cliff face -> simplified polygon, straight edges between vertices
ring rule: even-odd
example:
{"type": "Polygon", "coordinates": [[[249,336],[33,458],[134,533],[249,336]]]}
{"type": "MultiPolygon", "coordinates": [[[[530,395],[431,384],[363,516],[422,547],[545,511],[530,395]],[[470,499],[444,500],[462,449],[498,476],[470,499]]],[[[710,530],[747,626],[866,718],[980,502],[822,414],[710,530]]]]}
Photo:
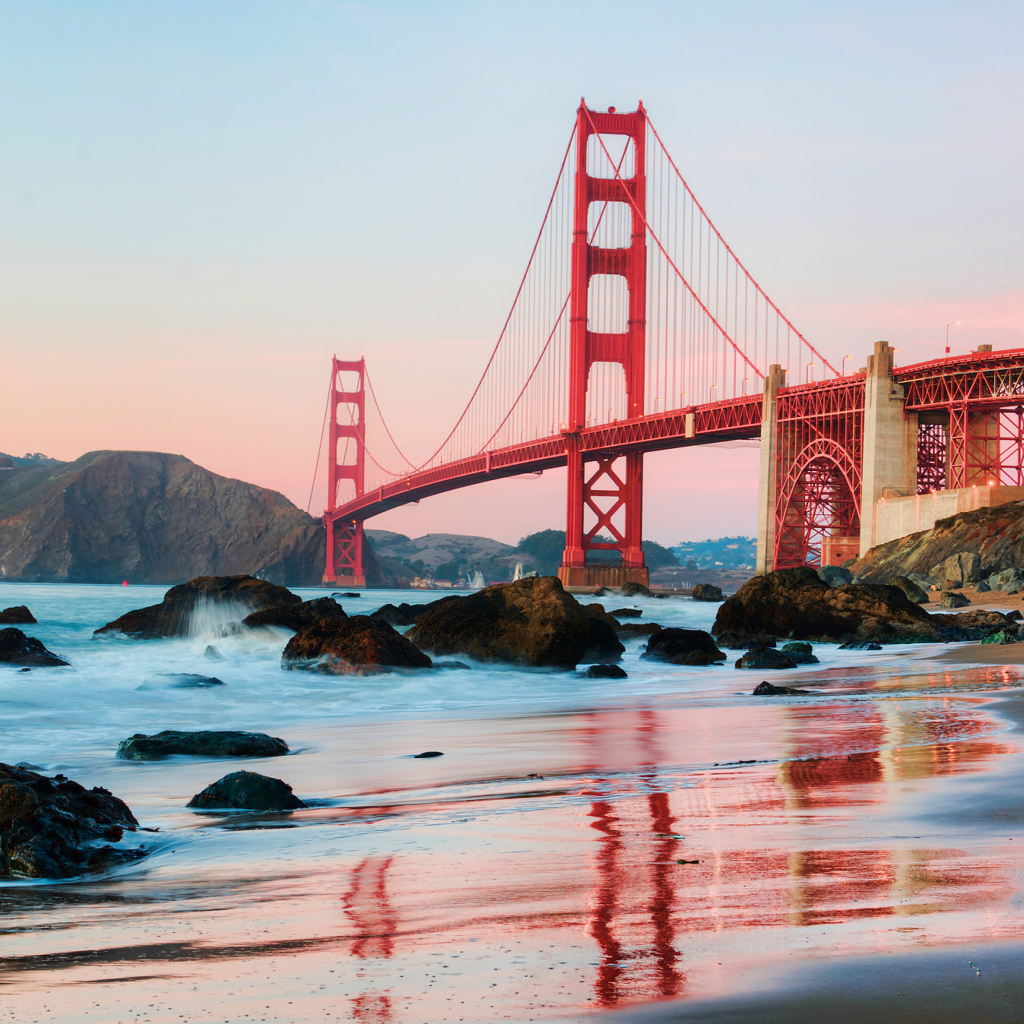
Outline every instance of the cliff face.
{"type": "Polygon", "coordinates": [[[1004,569],[1024,567],[1024,501],[962,513],[937,521],[932,529],[900,538],[872,548],[865,556],[850,567],[855,577],[866,582],[887,582],[895,576],[910,573],[928,574],[930,570],[952,555],[967,552],[977,553],[981,556],[982,576],[1004,569]]]}
{"type": "Polygon", "coordinates": [[[92,452],[72,463],[62,463],[26,489],[11,487],[0,498],[0,579],[40,582],[114,582],[177,583],[197,576],[252,574],[287,586],[320,585],[324,569],[325,533],[318,521],[300,510],[279,493],[214,474],[180,456],[161,452],[92,452]]]}

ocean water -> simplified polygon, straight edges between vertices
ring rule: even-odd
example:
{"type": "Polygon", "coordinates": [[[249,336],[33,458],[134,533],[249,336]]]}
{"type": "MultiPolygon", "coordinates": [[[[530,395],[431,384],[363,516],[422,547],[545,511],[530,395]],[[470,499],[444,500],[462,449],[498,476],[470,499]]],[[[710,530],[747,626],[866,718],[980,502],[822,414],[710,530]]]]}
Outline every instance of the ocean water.
{"type": "MultiPolygon", "coordinates": [[[[716,993],[767,957],[825,955],[839,942],[854,953],[972,934],[995,940],[1020,929],[1019,878],[962,817],[935,814],[1020,769],[1011,707],[1019,694],[1020,670],[942,665],[939,646],[856,652],[815,644],[821,664],[770,675],[723,666],[686,668],[643,661],[644,638],[626,639],[626,680],[588,680],[579,674],[472,665],[470,669],[342,678],[281,669],[287,630],[223,634],[239,609],[197,615],[187,638],[146,642],[92,633],[127,610],[158,602],[166,588],[1,584],[0,607],[27,603],[40,623],[24,629],[71,662],[71,668],[23,671],[0,665],[0,762],[25,762],[122,796],[147,830],[128,839],[151,850],[147,859],[105,876],[61,883],[0,883],[0,1020],[278,1020],[539,1020],[650,1001],[716,993]],[[292,753],[282,758],[231,760],[178,757],[159,762],[118,761],[116,744],[134,733],[170,729],[257,729],[285,739],[292,753]],[[309,809],[287,814],[188,811],[187,799],[218,777],[243,767],[286,780],[309,809]],[[763,677],[816,691],[811,697],[754,698],[750,691],[763,677]],[[175,690],[160,673],[216,675],[223,687],[175,690]]],[[[606,598],[606,609],[632,605],[662,625],[709,629],[718,606],[682,598],[606,598]]],[[[433,601],[437,593],[369,591],[340,603],[353,614],[387,603],[433,601]]]]}

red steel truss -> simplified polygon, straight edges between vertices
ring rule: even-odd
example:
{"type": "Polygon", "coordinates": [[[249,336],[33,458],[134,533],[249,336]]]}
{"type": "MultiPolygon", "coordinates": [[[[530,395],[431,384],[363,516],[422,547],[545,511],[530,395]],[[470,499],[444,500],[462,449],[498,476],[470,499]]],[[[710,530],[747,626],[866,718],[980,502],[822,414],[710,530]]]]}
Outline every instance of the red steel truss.
{"type": "Polygon", "coordinates": [[[821,543],[825,536],[854,536],[859,534],[865,376],[859,375],[822,383],[781,389],[778,396],[777,493],[775,512],[775,568],[782,568],[820,562],[821,543]]]}

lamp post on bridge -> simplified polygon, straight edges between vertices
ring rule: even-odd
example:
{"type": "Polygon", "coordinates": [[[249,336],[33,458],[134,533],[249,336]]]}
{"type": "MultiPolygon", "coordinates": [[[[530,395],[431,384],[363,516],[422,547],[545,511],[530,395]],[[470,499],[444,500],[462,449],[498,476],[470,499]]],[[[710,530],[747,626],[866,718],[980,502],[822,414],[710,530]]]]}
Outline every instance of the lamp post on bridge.
{"type": "Polygon", "coordinates": [[[946,325],[946,342],[945,353],[947,356],[950,354],[949,335],[949,328],[952,326],[958,326],[960,322],[951,322],[946,325]]]}

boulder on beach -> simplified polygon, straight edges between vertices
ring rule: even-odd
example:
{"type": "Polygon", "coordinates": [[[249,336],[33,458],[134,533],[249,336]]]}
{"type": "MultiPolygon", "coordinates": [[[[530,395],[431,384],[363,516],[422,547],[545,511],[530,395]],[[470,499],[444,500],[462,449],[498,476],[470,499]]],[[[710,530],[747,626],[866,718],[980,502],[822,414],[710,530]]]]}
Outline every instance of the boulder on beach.
{"type": "Polygon", "coordinates": [[[793,639],[839,642],[885,631],[915,639],[936,639],[936,624],[930,614],[909,601],[903,592],[896,587],[874,584],[853,584],[831,587],[819,578],[815,571],[806,566],[774,571],[751,579],[720,606],[712,631],[715,636],[725,633],[764,634],[793,639]]]}
{"type": "Polygon", "coordinates": [[[927,603],[929,599],[928,593],[908,576],[897,576],[890,580],[889,585],[897,588],[902,591],[909,601],[918,605],[927,603]]]}
{"type": "Polygon", "coordinates": [[[311,600],[288,604],[280,604],[255,611],[246,616],[242,621],[242,625],[250,628],[269,627],[279,627],[297,632],[305,627],[323,619],[342,619],[347,617],[341,605],[328,596],[311,600]]]}
{"type": "Polygon", "coordinates": [[[978,582],[981,578],[981,556],[976,552],[959,552],[948,557],[943,564],[944,576],[949,585],[957,587],[971,585],[978,582]]]}
{"type": "Polygon", "coordinates": [[[964,595],[952,590],[945,590],[940,595],[940,607],[949,609],[970,606],[970,600],[964,595]]]}
{"type": "Polygon", "coordinates": [[[27,636],[24,632],[14,627],[0,628],[0,664],[11,664],[30,668],[41,667],[60,667],[69,665],[67,661],[46,649],[42,642],[35,638],[27,636]]]}
{"type": "Polygon", "coordinates": [[[243,770],[228,774],[193,796],[186,806],[199,809],[228,808],[264,811],[281,811],[306,808],[306,804],[294,796],[291,786],[280,780],[253,772],[243,770]]]}
{"type": "Polygon", "coordinates": [[[281,756],[289,753],[289,747],[283,740],[264,733],[239,731],[200,731],[190,732],[166,730],[154,735],[136,734],[118,744],[116,757],[122,759],[147,760],[157,760],[173,755],[185,755],[211,757],[264,757],[281,756]]]}
{"type": "Polygon", "coordinates": [[[220,606],[237,612],[239,621],[253,611],[290,606],[301,603],[301,598],[285,588],[248,575],[199,577],[169,589],[160,604],[130,611],[96,630],[94,634],[119,633],[135,639],[152,639],[187,635],[197,609],[220,606]]]}
{"type": "Polygon", "coordinates": [[[715,642],[720,649],[727,650],[747,650],[753,647],[772,648],[777,647],[777,640],[774,636],[760,635],[749,635],[737,633],[723,632],[715,637],[715,642]]]}
{"type": "Polygon", "coordinates": [[[599,663],[590,665],[580,673],[585,678],[597,679],[600,678],[607,678],[620,679],[628,677],[626,671],[616,664],[599,663]]]}
{"type": "Polygon", "coordinates": [[[114,845],[121,842],[125,831],[135,831],[138,823],[128,806],[105,789],[97,787],[90,790],[60,775],[50,778],[30,770],[0,763],[0,878],[67,878],[103,870],[144,856],[146,851],[136,848],[120,848],[114,845]],[[106,845],[96,845],[98,840],[106,840],[106,845]]]}
{"type": "Polygon", "coordinates": [[[699,583],[694,585],[691,598],[695,601],[706,602],[720,602],[724,600],[724,595],[721,588],[707,583],[699,583]]]}
{"type": "MultiPolygon", "coordinates": [[[[794,657],[775,649],[752,647],[745,652],[735,663],[736,669],[778,670],[791,669],[797,667],[797,662],[794,657]]],[[[812,654],[807,657],[817,660],[812,654]]]]}
{"type": "Polygon", "coordinates": [[[818,577],[830,587],[840,586],[849,584],[853,582],[853,577],[850,570],[839,566],[827,565],[820,567],[817,571],[818,577]]]}
{"type": "Polygon", "coordinates": [[[13,606],[0,611],[0,625],[37,624],[37,620],[33,615],[27,606],[22,605],[20,606],[13,606]]]}
{"type": "Polygon", "coordinates": [[[487,587],[469,596],[447,598],[431,606],[406,636],[421,648],[435,655],[463,654],[482,662],[503,662],[529,667],[571,669],[584,660],[601,661],[616,660],[625,651],[612,627],[600,618],[594,618],[566,591],[556,576],[527,578],[510,584],[487,587]]]}
{"type": "Polygon", "coordinates": [[[787,656],[798,665],[805,664],[815,664],[819,663],[819,659],[813,653],[813,649],[810,643],[803,642],[788,642],[781,648],[781,652],[787,656]]]}
{"type": "Polygon", "coordinates": [[[694,666],[706,666],[725,661],[727,656],[716,645],[711,635],[705,631],[677,628],[662,629],[650,637],[646,649],[641,655],[642,659],[661,661],[677,665],[694,666]]]}
{"type": "Polygon", "coordinates": [[[431,659],[389,624],[362,615],[342,618],[322,619],[302,628],[288,641],[282,656],[282,667],[336,675],[366,675],[399,669],[422,669],[432,667],[431,659]]]}

